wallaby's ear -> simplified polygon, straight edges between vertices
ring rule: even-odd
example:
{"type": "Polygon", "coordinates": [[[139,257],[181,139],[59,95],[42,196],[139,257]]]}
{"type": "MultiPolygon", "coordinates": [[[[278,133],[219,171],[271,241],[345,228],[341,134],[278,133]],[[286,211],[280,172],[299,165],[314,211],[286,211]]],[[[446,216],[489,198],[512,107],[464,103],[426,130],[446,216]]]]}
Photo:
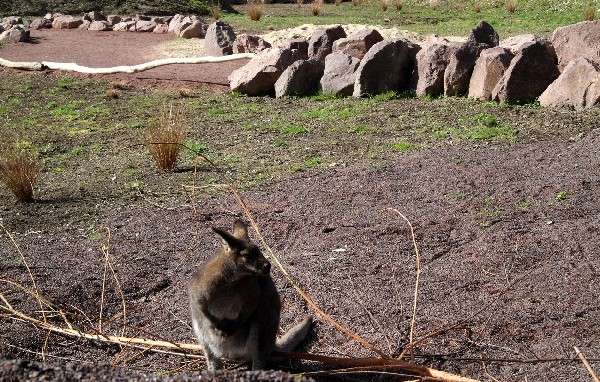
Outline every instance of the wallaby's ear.
{"type": "Polygon", "coordinates": [[[249,239],[247,225],[244,221],[238,219],[234,222],[233,231],[233,236],[241,240],[249,241],[249,239]]]}
{"type": "Polygon", "coordinates": [[[219,228],[213,227],[212,226],[212,230],[220,236],[223,240],[223,244],[225,248],[232,249],[238,249],[242,247],[242,244],[239,239],[238,239],[232,235],[228,232],[219,228]]]}

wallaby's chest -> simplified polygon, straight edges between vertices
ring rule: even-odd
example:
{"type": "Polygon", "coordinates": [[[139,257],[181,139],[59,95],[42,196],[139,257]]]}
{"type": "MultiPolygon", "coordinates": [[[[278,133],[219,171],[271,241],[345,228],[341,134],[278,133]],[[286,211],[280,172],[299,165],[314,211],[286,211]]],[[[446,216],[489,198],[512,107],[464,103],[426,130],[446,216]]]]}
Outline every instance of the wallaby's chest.
{"type": "Polygon", "coordinates": [[[210,299],[209,305],[211,304],[210,310],[219,317],[231,320],[238,320],[251,315],[255,310],[257,303],[261,296],[261,288],[259,282],[254,278],[246,278],[228,284],[222,288],[215,290],[210,299]]]}

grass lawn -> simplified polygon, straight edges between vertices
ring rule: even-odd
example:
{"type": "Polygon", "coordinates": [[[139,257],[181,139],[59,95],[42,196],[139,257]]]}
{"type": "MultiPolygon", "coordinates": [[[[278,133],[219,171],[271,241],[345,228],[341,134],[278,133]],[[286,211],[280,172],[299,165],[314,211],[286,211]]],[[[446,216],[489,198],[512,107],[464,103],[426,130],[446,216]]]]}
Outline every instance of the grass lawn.
{"type": "Polygon", "coordinates": [[[246,14],[246,6],[236,6],[240,14],[222,14],[223,20],[233,25],[235,29],[251,32],[263,32],[269,29],[282,29],[307,24],[347,24],[352,23],[378,25],[386,27],[394,27],[420,33],[435,33],[441,35],[466,35],[481,19],[490,22],[502,37],[524,33],[534,33],[548,36],[556,27],[582,21],[585,8],[591,5],[597,9],[600,5],[595,1],[582,0],[562,1],[541,0],[517,1],[515,13],[511,15],[506,9],[505,1],[446,1],[434,8],[426,1],[405,1],[401,9],[397,11],[394,0],[387,0],[389,5],[386,11],[382,10],[381,1],[369,0],[355,6],[350,2],[345,2],[337,6],[333,4],[324,4],[319,16],[312,16],[311,4],[305,4],[299,7],[295,4],[269,4],[264,6],[264,14],[260,21],[252,21],[246,14]],[[480,6],[480,11],[475,10],[480,6]]]}

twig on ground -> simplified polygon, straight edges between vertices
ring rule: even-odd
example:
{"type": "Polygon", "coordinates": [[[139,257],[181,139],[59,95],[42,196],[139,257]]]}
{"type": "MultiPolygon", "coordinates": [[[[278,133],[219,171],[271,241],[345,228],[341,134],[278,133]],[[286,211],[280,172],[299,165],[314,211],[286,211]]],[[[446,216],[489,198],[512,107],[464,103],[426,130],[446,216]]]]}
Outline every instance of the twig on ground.
{"type": "Polygon", "coordinates": [[[110,247],[111,233],[109,227],[105,227],[107,234],[107,239],[106,244],[102,245],[101,249],[104,255],[109,268],[110,268],[114,281],[115,281],[116,289],[121,299],[122,310],[123,324],[121,333],[121,337],[125,335],[126,327],[126,322],[127,318],[126,313],[126,306],[124,294],[120,282],[113,265],[110,259],[111,257],[110,252],[110,247]]]}
{"type": "Polygon", "coordinates": [[[402,219],[406,221],[409,226],[414,250],[416,267],[415,285],[414,290],[413,307],[411,323],[410,328],[409,339],[409,343],[407,347],[403,350],[399,358],[401,359],[405,355],[408,350],[412,349],[412,345],[414,341],[414,336],[418,303],[418,297],[420,282],[420,275],[421,271],[420,260],[420,253],[417,244],[413,226],[409,219],[403,214],[398,210],[394,208],[387,209],[399,215],[402,219]]]}
{"type": "Polygon", "coordinates": [[[574,346],[574,351],[575,349],[576,354],[580,359],[586,369],[592,378],[594,382],[600,382],[600,379],[591,366],[585,356],[579,349],[577,346],[574,346]]]}
{"type": "Polygon", "coordinates": [[[14,238],[11,234],[5,227],[4,225],[0,223],[0,226],[9,238],[12,244],[19,255],[22,262],[26,268],[33,286],[38,303],[40,307],[44,322],[47,321],[46,317],[40,296],[39,290],[35,281],[35,279],[27,262],[24,256],[14,238]]]}

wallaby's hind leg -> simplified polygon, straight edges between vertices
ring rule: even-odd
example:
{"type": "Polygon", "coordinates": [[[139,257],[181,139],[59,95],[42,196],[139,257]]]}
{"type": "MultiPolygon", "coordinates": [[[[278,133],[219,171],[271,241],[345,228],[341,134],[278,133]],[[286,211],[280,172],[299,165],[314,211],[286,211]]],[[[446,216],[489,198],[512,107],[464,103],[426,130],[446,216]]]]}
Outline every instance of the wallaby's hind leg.
{"type": "Polygon", "coordinates": [[[222,366],[221,360],[217,357],[215,355],[210,349],[207,345],[202,345],[203,350],[206,358],[207,365],[207,369],[212,372],[213,372],[221,368],[222,366]]]}

